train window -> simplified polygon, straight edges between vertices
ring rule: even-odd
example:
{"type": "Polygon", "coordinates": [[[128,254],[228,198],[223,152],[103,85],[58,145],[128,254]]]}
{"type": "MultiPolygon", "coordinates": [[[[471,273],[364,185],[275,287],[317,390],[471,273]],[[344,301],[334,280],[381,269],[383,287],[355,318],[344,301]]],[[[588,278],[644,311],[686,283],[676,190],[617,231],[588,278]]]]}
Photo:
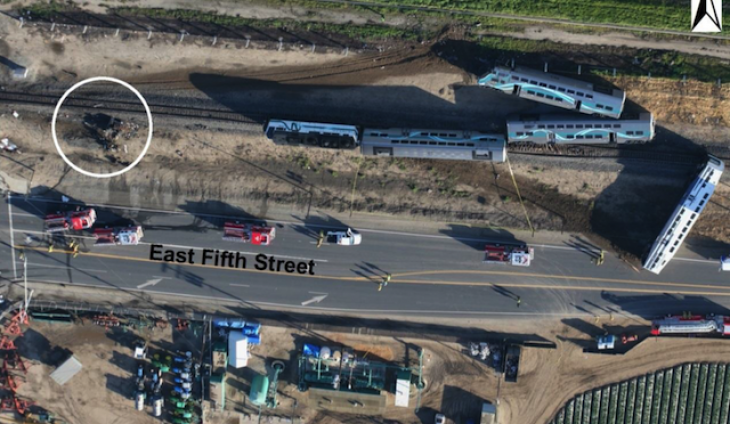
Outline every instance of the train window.
{"type": "Polygon", "coordinates": [[[705,201],[703,200],[701,200],[699,204],[699,206],[700,206],[704,205],[705,201]]]}
{"type": "Polygon", "coordinates": [[[429,134],[425,132],[421,132],[420,135],[424,137],[427,137],[428,135],[429,134]]]}
{"type": "Polygon", "coordinates": [[[627,131],[626,134],[629,135],[633,135],[634,133],[634,131],[627,131]]]}
{"type": "Polygon", "coordinates": [[[574,139],[575,137],[574,135],[570,134],[566,136],[568,137],[566,138],[570,139],[574,139]]]}
{"type": "Polygon", "coordinates": [[[581,129],[583,128],[583,125],[581,124],[576,124],[575,127],[581,129]]]}
{"type": "Polygon", "coordinates": [[[575,94],[575,91],[573,90],[568,89],[567,92],[570,94],[575,94]]]}
{"type": "Polygon", "coordinates": [[[457,137],[457,134],[448,134],[448,136],[453,138],[457,137]]]}
{"type": "Polygon", "coordinates": [[[594,138],[598,139],[602,139],[604,137],[601,135],[595,135],[594,138]]]}
{"type": "Polygon", "coordinates": [[[596,104],[596,107],[600,109],[603,109],[603,105],[599,104],[596,104]]]}
{"type": "Polygon", "coordinates": [[[696,215],[697,214],[693,213],[690,218],[690,219],[694,219],[696,215]]]}
{"type": "Polygon", "coordinates": [[[642,135],[645,133],[642,131],[636,131],[636,135],[642,135]]]}
{"type": "Polygon", "coordinates": [[[547,128],[550,129],[554,129],[555,127],[555,125],[547,125],[547,128]]]}
{"type": "Polygon", "coordinates": [[[560,124],[558,124],[557,127],[559,129],[563,129],[564,127],[564,125],[560,124]]]}
{"type": "Polygon", "coordinates": [[[464,143],[457,143],[457,146],[462,147],[466,146],[465,145],[464,143]]]}
{"type": "Polygon", "coordinates": [[[609,111],[613,111],[613,107],[607,106],[604,108],[609,111]]]}
{"type": "Polygon", "coordinates": [[[456,144],[452,142],[447,143],[448,146],[455,146],[456,144]]]}
{"type": "Polygon", "coordinates": [[[558,87],[558,91],[563,92],[567,91],[563,88],[561,87],[560,87],[558,87]]]}
{"type": "Polygon", "coordinates": [[[586,97],[590,99],[593,99],[593,95],[591,94],[586,94],[586,97]]]}
{"type": "Polygon", "coordinates": [[[549,95],[544,96],[548,99],[552,99],[550,100],[554,99],[553,96],[549,95]]]}
{"type": "Polygon", "coordinates": [[[593,128],[593,124],[585,124],[585,128],[593,128]]]}
{"type": "Polygon", "coordinates": [[[674,252],[675,248],[673,247],[671,248],[670,249],[670,253],[674,252]]]}
{"type": "Polygon", "coordinates": [[[511,79],[514,81],[518,81],[521,79],[518,77],[513,75],[512,77],[511,75],[511,79]]]}
{"type": "Polygon", "coordinates": [[[398,140],[391,140],[391,143],[394,144],[398,144],[401,142],[398,140]]]}
{"type": "Polygon", "coordinates": [[[528,79],[524,78],[520,78],[521,81],[524,82],[528,82],[528,79]]]}
{"type": "Polygon", "coordinates": [[[543,87],[547,87],[547,84],[541,82],[540,84],[539,82],[539,86],[543,87]]]}
{"type": "Polygon", "coordinates": [[[701,208],[699,207],[698,206],[695,210],[695,212],[699,212],[701,208]]]}
{"type": "Polygon", "coordinates": [[[527,90],[527,93],[533,95],[535,95],[535,92],[532,90],[527,90]]]}
{"type": "Polygon", "coordinates": [[[524,132],[517,132],[516,135],[519,136],[523,136],[524,134],[524,132]]]}
{"type": "Polygon", "coordinates": [[[577,134],[576,139],[582,139],[585,137],[582,135],[578,135],[577,134]]]}
{"type": "Polygon", "coordinates": [[[415,140],[412,140],[411,139],[410,144],[419,144],[419,141],[415,140]]]}
{"type": "Polygon", "coordinates": [[[527,132],[526,135],[529,136],[533,136],[533,132],[527,132]]]}
{"type": "Polygon", "coordinates": [[[430,140],[429,145],[438,145],[438,143],[434,141],[431,141],[430,140]]]}
{"type": "Polygon", "coordinates": [[[544,97],[546,96],[542,93],[537,93],[535,94],[539,97],[544,97]]]}
{"type": "Polygon", "coordinates": [[[530,129],[534,128],[534,125],[525,125],[524,128],[526,129],[530,129]]]}
{"type": "Polygon", "coordinates": [[[588,139],[593,139],[593,135],[586,135],[585,138],[588,139]]]}
{"type": "MultiPolygon", "coordinates": [[[[703,199],[707,199],[709,197],[709,193],[705,193],[703,197],[703,199]]],[[[703,186],[704,188],[704,183],[703,186]]]]}
{"type": "Polygon", "coordinates": [[[549,85],[548,88],[552,89],[556,89],[556,86],[552,85],[549,85]]]}
{"type": "Polygon", "coordinates": [[[560,98],[557,98],[556,96],[555,101],[560,102],[564,101],[560,98]]]}
{"type": "Polygon", "coordinates": [[[570,129],[574,128],[574,125],[572,124],[566,124],[566,128],[570,129]]]}
{"type": "Polygon", "coordinates": [[[473,147],[476,145],[473,143],[466,143],[466,146],[469,147],[473,147]]]}
{"type": "Polygon", "coordinates": [[[613,128],[621,128],[621,125],[619,124],[613,124],[613,128]]]}
{"type": "Polygon", "coordinates": [[[530,83],[533,84],[538,84],[537,81],[531,80],[530,83]]]}
{"type": "Polygon", "coordinates": [[[544,129],[545,127],[545,125],[541,125],[543,124],[539,125],[538,124],[538,129],[544,129]]]}
{"type": "Polygon", "coordinates": [[[584,93],[582,92],[577,92],[575,93],[579,96],[584,96],[584,93]]]}

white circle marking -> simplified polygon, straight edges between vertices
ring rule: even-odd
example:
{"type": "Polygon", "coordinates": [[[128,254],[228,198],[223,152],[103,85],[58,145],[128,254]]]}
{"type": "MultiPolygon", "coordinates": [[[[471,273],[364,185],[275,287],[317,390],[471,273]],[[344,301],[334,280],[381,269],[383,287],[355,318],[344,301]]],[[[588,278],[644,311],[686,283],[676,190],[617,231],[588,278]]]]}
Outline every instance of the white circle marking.
{"type": "Polygon", "coordinates": [[[135,167],[142,159],[145,155],[151,143],[153,132],[153,122],[150,109],[145,99],[138,90],[126,82],[112,77],[98,76],[81,81],[77,83],[64,93],[57,104],[52,119],[52,135],[55,146],[59,154],[65,162],[75,170],[87,176],[98,178],[111,178],[121,175],[135,167]],[[88,83],[98,81],[104,81],[117,83],[125,87],[134,93],[139,98],[145,109],[148,120],[148,133],[147,140],[142,152],[133,163],[121,170],[106,174],[94,173],[85,170],[77,166],[72,162],[68,158],[63,152],[58,141],[56,131],[56,122],[59,110],[67,97],[76,89],[88,83]]]}

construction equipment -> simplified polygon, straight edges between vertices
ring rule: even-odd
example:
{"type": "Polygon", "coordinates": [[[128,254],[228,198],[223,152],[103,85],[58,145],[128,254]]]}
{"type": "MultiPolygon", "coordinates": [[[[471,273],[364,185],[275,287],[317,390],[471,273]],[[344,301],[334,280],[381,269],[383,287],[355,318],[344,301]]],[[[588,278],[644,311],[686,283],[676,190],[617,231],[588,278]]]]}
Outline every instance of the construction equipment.
{"type": "Polygon", "coordinates": [[[489,263],[510,264],[514,266],[527,267],[531,265],[532,260],[534,260],[534,249],[524,244],[507,245],[505,244],[494,243],[485,245],[485,256],[484,263],[489,263]]]}
{"type": "Polygon", "coordinates": [[[138,245],[144,235],[143,230],[141,226],[128,226],[130,227],[100,228],[94,230],[94,236],[96,239],[95,246],[121,245],[138,245]]]}
{"type": "Polygon", "coordinates": [[[686,313],[681,316],[669,316],[662,319],[654,320],[652,323],[651,335],[663,335],[680,334],[695,335],[721,335],[726,336],[730,335],[730,317],[717,315],[709,315],[705,317],[698,315],[694,315],[686,313]]]}
{"type": "Polygon", "coordinates": [[[505,377],[505,381],[510,382],[516,382],[519,370],[519,364],[521,352],[521,346],[517,345],[509,345],[506,350],[505,357],[505,367],[504,371],[505,377]]]}
{"type": "Polygon", "coordinates": [[[270,381],[266,395],[266,406],[269,408],[276,408],[277,404],[277,394],[278,380],[279,376],[284,369],[285,365],[283,361],[279,360],[274,360],[271,365],[271,373],[270,381]]]}
{"type": "Polygon", "coordinates": [[[222,238],[223,240],[254,244],[255,245],[269,245],[275,237],[275,228],[271,227],[254,225],[236,222],[226,222],[224,225],[224,234],[222,238]]]}
{"type": "Polygon", "coordinates": [[[95,210],[92,207],[87,209],[64,213],[62,212],[58,212],[46,215],[44,221],[46,231],[50,233],[61,232],[67,231],[71,229],[76,230],[82,230],[91,228],[96,221],[97,217],[95,210]]]}

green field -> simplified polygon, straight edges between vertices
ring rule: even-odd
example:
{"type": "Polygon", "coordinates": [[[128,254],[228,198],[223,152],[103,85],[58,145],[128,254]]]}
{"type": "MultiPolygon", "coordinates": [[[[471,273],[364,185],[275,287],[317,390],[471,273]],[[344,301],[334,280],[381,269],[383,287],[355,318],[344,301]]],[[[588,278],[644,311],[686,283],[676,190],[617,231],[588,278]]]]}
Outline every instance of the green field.
{"type": "Polygon", "coordinates": [[[550,424],[728,424],[730,404],[730,364],[694,364],[682,364],[676,367],[662,370],[619,383],[599,388],[580,394],[571,400],[560,410],[550,424]]]}

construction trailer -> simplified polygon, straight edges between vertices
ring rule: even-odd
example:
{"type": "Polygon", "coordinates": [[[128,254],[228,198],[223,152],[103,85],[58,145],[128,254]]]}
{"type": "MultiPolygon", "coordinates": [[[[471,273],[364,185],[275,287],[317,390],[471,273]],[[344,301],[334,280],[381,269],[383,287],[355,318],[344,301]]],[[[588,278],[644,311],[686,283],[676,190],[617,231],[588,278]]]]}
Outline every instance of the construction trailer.
{"type": "Polygon", "coordinates": [[[409,405],[410,394],[412,373],[407,369],[397,371],[396,376],[395,403],[395,407],[408,407],[409,405]]]}
{"type": "Polygon", "coordinates": [[[247,367],[249,358],[248,345],[248,338],[240,331],[230,331],[228,341],[228,365],[234,368],[238,368],[247,367]]]}
{"type": "Polygon", "coordinates": [[[494,424],[496,421],[496,406],[489,402],[483,402],[480,420],[480,424],[494,424]]]}
{"type": "Polygon", "coordinates": [[[519,364],[521,353],[521,345],[507,345],[505,353],[504,372],[506,382],[516,382],[519,370],[519,364]]]}
{"type": "Polygon", "coordinates": [[[216,373],[212,374],[209,380],[210,382],[210,397],[212,404],[213,409],[223,410],[225,408],[226,392],[226,382],[227,376],[224,371],[224,373],[216,373]]]}
{"type": "Polygon", "coordinates": [[[59,212],[46,215],[44,219],[44,224],[47,232],[53,233],[56,232],[62,232],[70,230],[74,230],[78,231],[91,228],[96,221],[97,217],[95,210],[92,208],[71,212],[59,212]]]}

